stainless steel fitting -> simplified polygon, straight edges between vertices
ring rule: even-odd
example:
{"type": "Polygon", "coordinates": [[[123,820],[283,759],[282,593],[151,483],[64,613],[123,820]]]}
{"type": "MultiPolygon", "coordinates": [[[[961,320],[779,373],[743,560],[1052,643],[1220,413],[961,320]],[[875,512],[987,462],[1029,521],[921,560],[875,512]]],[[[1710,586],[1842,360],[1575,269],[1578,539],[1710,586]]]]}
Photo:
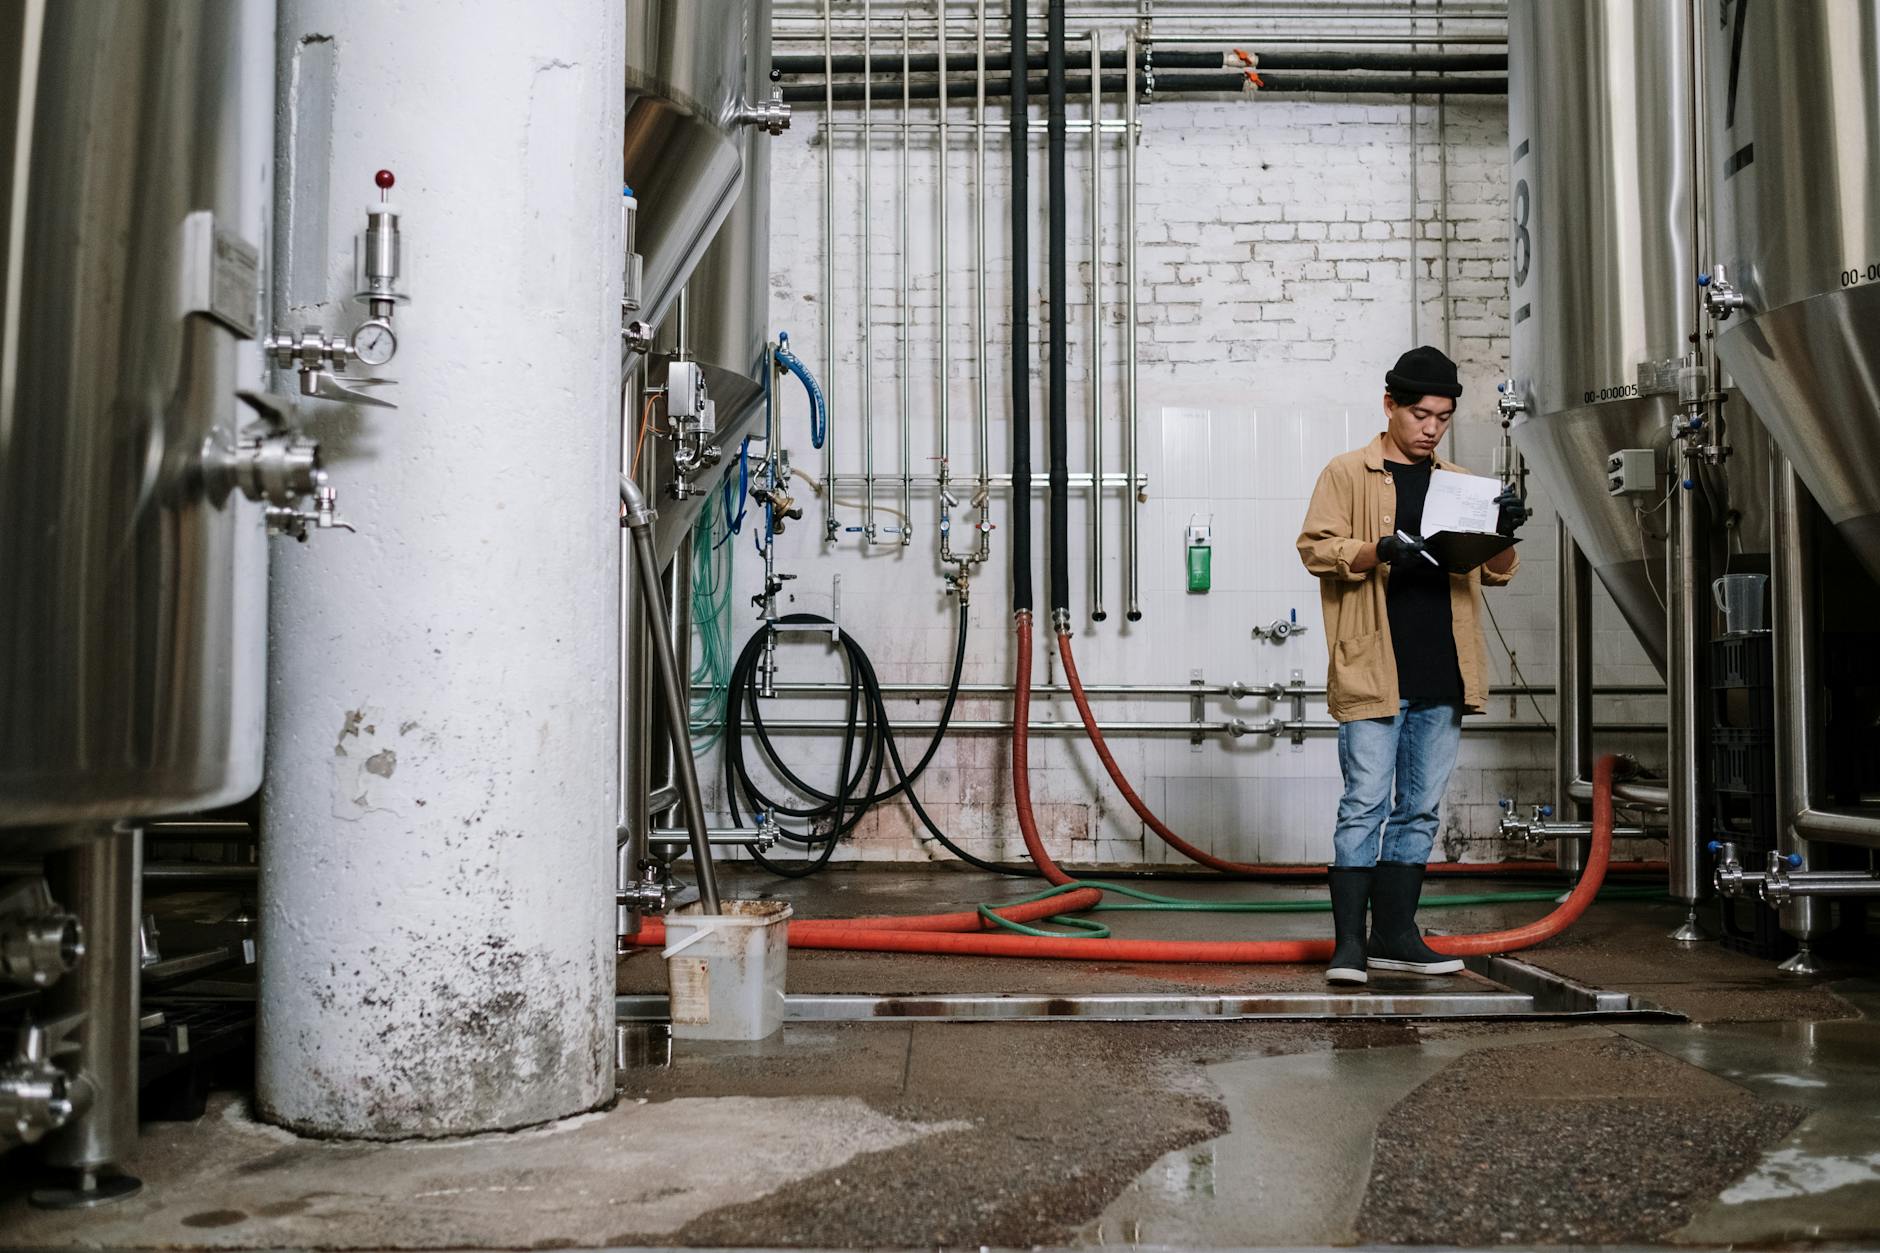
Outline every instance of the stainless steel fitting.
{"type": "Polygon", "coordinates": [[[66,1048],[65,1037],[79,1025],[83,1015],[76,1014],[48,1023],[21,1027],[12,1058],[0,1066],[0,1144],[10,1139],[28,1145],[59,1129],[89,1105],[90,1084],[82,1080],[74,1082],[51,1058],[66,1048]]]}
{"type": "Polygon", "coordinates": [[[0,980],[36,989],[49,987],[75,968],[85,952],[83,928],[78,918],[60,908],[44,879],[18,880],[0,892],[0,980]]]}
{"type": "Polygon", "coordinates": [[[743,124],[756,126],[774,137],[790,128],[792,111],[789,105],[783,102],[780,90],[769,99],[756,104],[746,105],[737,116],[737,121],[743,124]]]}
{"type": "Polygon", "coordinates": [[[1733,312],[1744,307],[1747,301],[1744,295],[1729,282],[1724,265],[1719,264],[1714,266],[1709,274],[1700,276],[1699,284],[1704,290],[1704,302],[1712,318],[1718,321],[1727,320],[1733,312]]]}

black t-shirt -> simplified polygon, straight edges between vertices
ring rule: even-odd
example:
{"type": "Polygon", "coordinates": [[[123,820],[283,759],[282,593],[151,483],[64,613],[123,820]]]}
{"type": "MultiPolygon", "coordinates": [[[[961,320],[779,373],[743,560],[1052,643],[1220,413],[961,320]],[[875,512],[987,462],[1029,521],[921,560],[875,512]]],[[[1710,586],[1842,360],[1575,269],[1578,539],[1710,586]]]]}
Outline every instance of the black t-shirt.
{"type": "MultiPolygon", "coordinates": [[[[1389,569],[1386,588],[1387,610],[1398,676],[1400,699],[1461,705],[1462,687],[1453,631],[1450,574],[1420,556],[1396,562],[1389,569]]],[[[1423,509],[1431,478],[1431,460],[1411,464],[1385,462],[1395,484],[1394,528],[1410,535],[1421,535],[1423,509]]]]}

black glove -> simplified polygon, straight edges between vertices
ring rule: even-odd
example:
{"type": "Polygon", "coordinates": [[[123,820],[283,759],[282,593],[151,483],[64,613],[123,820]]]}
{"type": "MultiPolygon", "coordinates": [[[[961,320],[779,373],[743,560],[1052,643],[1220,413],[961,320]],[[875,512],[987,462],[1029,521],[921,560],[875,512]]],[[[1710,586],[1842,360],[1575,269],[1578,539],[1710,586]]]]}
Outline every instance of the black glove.
{"type": "Polygon", "coordinates": [[[1497,532],[1504,536],[1513,536],[1516,530],[1527,522],[1531,516],[1531,512],[1515,489],[1511,486],[1506,488],[1494,499],[1500,510],[1497,525],[1497,532]]]}
{"type": "Polygon", "coordinates": [[[1425,552],[1425,544],[1423,538],[1414,536],[1406,537],[1393,534],[1381,537],[1377,542],[1376,547],[1378,559],[1381,563],[1392,564],[1407,558],[1414,558],[1425,552]]]}

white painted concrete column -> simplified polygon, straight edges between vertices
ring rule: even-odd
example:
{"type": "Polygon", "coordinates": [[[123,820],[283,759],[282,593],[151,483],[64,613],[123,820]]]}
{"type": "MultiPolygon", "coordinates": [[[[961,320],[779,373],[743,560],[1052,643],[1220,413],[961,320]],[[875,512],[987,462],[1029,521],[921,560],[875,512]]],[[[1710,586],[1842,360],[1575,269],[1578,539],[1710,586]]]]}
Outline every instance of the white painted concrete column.
{"type": "Polygon", "coordinates": [[[353,296],[352,247],[381,166],[396,172],[408,303],[397,311],[396,410],[339,408],[315,422],[344,516],[362,533],[319,532],[305,547],[277,539],[273,562],[268,759],[263,814],[259,1110],[263,1117],[311,1133],[384,1138],[474,1133],[561,1118],[611,1100],[618,580],[617,494],[623,25],[614,0],[542,2],[281,0],[276,320],[279,328],[348,332],[365,314],[353,296]]]}

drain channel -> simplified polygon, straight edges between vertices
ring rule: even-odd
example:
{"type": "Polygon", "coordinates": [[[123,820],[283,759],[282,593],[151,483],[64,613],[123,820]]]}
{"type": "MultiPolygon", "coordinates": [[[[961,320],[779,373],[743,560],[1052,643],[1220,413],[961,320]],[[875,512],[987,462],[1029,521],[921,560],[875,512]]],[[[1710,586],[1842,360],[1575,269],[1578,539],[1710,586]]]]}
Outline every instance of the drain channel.
{"type": "MultiPolygon", "coordinates": [[[[786,998],[786,1022],[845,1022],[914,1019],[971,1022],[1071,1019],[1109,1021],[1376,1019],[1603,1018],[1680,1021],[1682,1017],[1634,994],[1591,987],[1509,957],[1467,958],[1471,979],[1457,987],[1433,980],[1403,979],[1391,987],[1349,991],[1288,991],[1211,994],[1166,993],[1070,995],[1010,994],[884,995],[788,994],[786,998]]],[[[669,1015],[667,997],[643,994],[616,997],[617,1019],[624,1022],[665,1022],[669,1015]]]]}

